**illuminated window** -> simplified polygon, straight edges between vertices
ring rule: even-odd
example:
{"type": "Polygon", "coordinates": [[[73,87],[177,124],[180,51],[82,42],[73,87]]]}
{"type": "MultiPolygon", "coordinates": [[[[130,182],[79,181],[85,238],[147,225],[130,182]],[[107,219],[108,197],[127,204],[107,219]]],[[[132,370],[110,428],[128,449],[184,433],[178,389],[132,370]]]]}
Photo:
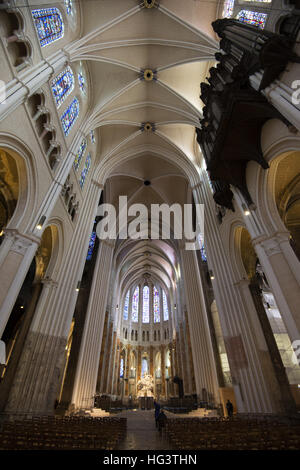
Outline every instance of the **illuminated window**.
{"type": "Polygon", "coordinates": [[[267,19],[267,14],[253,11],[245,10],[243,10],[238,13],[237,18],[239,21],[250,25],[255,26],[261,29],[265,28],[265,24],[267,19]]]}
{"type": "Polygon", "coordinates": [[[145,358],[142,358],[142,362],[141,373],[142,377],[143,377],[148,374],[148,363],[147,358],[143,357],[145,358]]]}
{"type": "Polygon", "coordinates": [[[163,307],[164,321],[170,320],[169,319],[169,313],[167,297],[165,292],[163,289],[163,307]]]}
{"type": "Polygon", "coordinates": [[[81,188],[82,190],[88,173],[91,166],[91,154],[89,153],[86,158],[85,164],[83,169],[81,175],[79,182],[81,188]]]}
{"type": "Polygon", "coordinates": [[[143,323],[149,323],[150,319],[149,313],[149,288],[148,286],[144,286],[143,291],[143,320],[142,318],[143,323]]]}
{"type": "Polygon", "coordinates": [[[129,302],[129,300],[130,290],[129,292],[129,289],[126,295],[124,304],[123,313],[123,318],[126,322],[128,319],[129,302]]]}
{"type": "Polygon", "coordinates": [[[124,376],[124,359],[125,358],[121,357],[120,362],[120,377],[123,378],[124,376]]]}
{"type": "Polygon", "coordinates": [[[223,15],[221,15],[225,18],[229,18],[231,17],[233,13],[234,5],[235,0],[226,0],[224,4],[223,15]]]}
{"type": "Polygon", "coordinates": [[[159,293],[156,287],[154,285],[153,292],[153,301],[154,319],[154,323],[156,323],[160,322],[160,304],[159,293]]]}
{"type": "Polygon", "coordinates": [[[67,136],[78,117],[79,115],[79,102],[77,98],[74,98],[74,99],[70,105],[61,117],[61,121],[63,129],[65,136],[67,136]]]}
{"type": "Polygon", "coordinates": [[[80,73],[78,73],[78,84],[81,91],[83,94],[85,91],[85,80],[82,74],[80,73]]]}
{"type": "Polygon", "coordinates": [[[78,151],[75,157],[74,164],[74,169],[77,171],[79,167],[83,156],[85,152],[87,147],[87,143],[86,139],[83,139],[80,146],[78,151]]]}
{"type": "Polygon", "coordinates": [[[94,144],[96,143],[96,139],[94,131],[92,130],[90,133],[90,135],[91,143],[94,144]]]}
{"type": "Polygon", "coordinates": [[[97,232],[93,231],[90,238],[89,246],[88,250],[87,259],[88,261],[91,260],[93,251],[94,249],[96,238],[96,233],[97,232]]]}
{"type": "Polygon", "coordinates": [[[68,15],[70,15],[72,11],[72,0],[64,0],[65,7],[68,15]]]}
{"type": "Polygon", "coordinates": [[[139,304],[139,287],[137,286],[134,292],[132,300],[132,321],[134,322],[138,322],[139,304]]]}
{"type": "Polygon", "coordinates": [[[205,251],[203,235],[201,234],[199,234],[198,237],[198,241],[200,249],[202,261],[207,261],[206,251],[205,251]]]}
{"type": "Polygon", "coordinates": [[[59,108],[66,98],[70,95],[74,88],[74,75],[72,69],[68,66],[65,70],[58,75],[52,82],[51,86],[53,95],[56,103],[57,108],[59,108]]]}
{"type": "Polygon", "coordinates": [[[41,47],[47,46],[48,44],[52,43],[57,40],[61,39],[64,35],[64,25],[62,16],[59,10],[55,8],[51,8],[32,10],[32,15],[37,32],[41,47]]]}

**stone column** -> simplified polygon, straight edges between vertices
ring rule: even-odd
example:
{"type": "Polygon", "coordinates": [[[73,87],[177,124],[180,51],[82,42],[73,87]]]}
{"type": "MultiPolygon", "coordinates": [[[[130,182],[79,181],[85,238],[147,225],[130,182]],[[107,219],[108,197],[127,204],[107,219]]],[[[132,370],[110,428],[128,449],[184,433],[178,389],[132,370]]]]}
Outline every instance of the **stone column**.
{"type": "Polygon", "coordinates": [[[129,343],[126,348],[127,349],[126,353],[126,357],[125,376],[125,396],[128,396],[129,394],[129,384],[130,360],[130,356],[131,346],[129,343]]]}
{"type": "Polygon", "coordinates": [[[5,237],[0,249],[0,338],[4,331],[11,312],[28,271],[36,251],[41,241],[36,237],[19,233],[17,230],[13,230],[5,229],[5,237]]]}
{"type": "Polygon", "coordinates": [[[152,345],[150,345],[150,374],[153,378],[154,376],[154,346],[152,345]]]}
{"type": "Polygon", "coordinates": [[[141,358],[142,346],[138,346],[137,348],[138,352],[137,363],[137,383],[141,378],[141,358]]]}
{"type": "Polygon", "coordinates": [[[110,274],[114,248],[114,244],[104,240],[100,242],[95,269],[95,272],[91,289],[84,330],[81,345],[79,358],[76,375],[72,401],[76,408],[90,408],[93,404],[92,398],[95,394],[98,368],[106,307],[109,288],[110,274]]]}
{"type": "Polygon", "coordinates": [[[299,307],[300,291],[300,264],[296,258],[290,246],[288,233],[278,233],[271,237],[264,236],[252,238],[252,242],[270,286],[289,335],[291,342],[300,339],[300,311],[299,307]]]}
{"type": "Polygon", "coordinates": [[[191,391],[192,393],[196,393],[196,385],[195,378],[194,367],[192,351],[190,334],[190,330],[188,320],[188,316],[186,312],[186,326],[187,346],[189,362],[189,365],[191,377],[191,391]]]}
{"type": "Polygon", "coordinates": [[[165,378],[166,380],[165,373],[165,346],[163,345],[160,346],[161,358],[161,386],[162,384],[161,392],[162,396],[165,396],[166,394],[166,387],[165,378]]]}
{"type": "Polygon", "coordinates": [[[104,324],[102,340],[101,344],[101,348],[98,373],[96,388],[96,392],[104,392],[103,387],[102,375],[103,373],[104,363],[105,349],[107,336],[108,320],[109,314],[110,313],[106,312],[104,324]]]}
{"type": "Polygon", "coordinates": [[[219,402],[217,376],[208,322],[205,307],[204,295],[202,289],[199,271],[195,252],[182,249],[181,253],[187,308],[189,318],[189,322],[193,327],[191,334],[191,339],[194,362],[197,393],[200,397],[204,388],[211,398],[217,403],[219,402]]]}
{"type": "Polygon", "coordinates": [[[104,367],[103,385],[103,389],[105,393],[109,393],[108,388],[108,380],[110,372],[110,360],[112,353],[111,347],[112,345],[112,333],[113,325],[111,321],[110,323],[107,336],[106,347],[106,351],[104,367]]]}
{"type": "MultiPolygon", "coordinates": [[[[294,64],[284,72],[284,82],[282,76],[280,80],[276,80],[269,86],[264,89],[262,93],[273,106],[299,131],[300,129],[300,107],[299,103],[293,103],[293,95],[297,89],[290,88],[295,78],[295,72],[296,68],[299,68],[299,64],[294,64]],[[290,70],[291,67],[294,70],[290,70]]],[[[263,74],[260,70],[250,77],[251,86],[256,90],[258,90],[262,79],[263,74]]]]}
{"type": "Polygon", "coordinates": [[[116,353],[116,344],[117,334],[115,330],[113,333],[113,339],[111,353],[111,357],[110,364],[108,381],[107,392],[112,395],[113,372],[114,374],[114,361],[113,359],[116,353]]]}
{"type": "Polygon", "coordinates": [[[261,292],[257,282],[252,280],[249,287],[257,313],[264,335],[271,356],[273,369],[280,395],[280,403],[282,410],[287,413],[297,413],[296,407],[286,373],[271,326],[262,301],[261,292]]]}
{"type": "MultiPolygon", "coordinates": [[[[205,203],[205,246],[207,254],[208,264],[214,275],[213,286],[214,292],[231,373],[237,406],[239,412],[270,412],[275,411],[273,407],[268,386],[260,360],[260,356],[255,339],[255,334],[241,295],[235,284],[233,273],[228,254],[225,250],[220,234],[220,227],[215,214],[215,205],[206,172],[202,171],[202,181],[193,188],[195,203],[205,203]]],[[[194,359],[196,384],[197,384],[197,363],[194,359]]],[[[193,341],[193,330],[191,330],[192,349],[194,350],[193,341]]],[[[194,325],[191,318],[189,318],[189,324],[194,325]]]]}

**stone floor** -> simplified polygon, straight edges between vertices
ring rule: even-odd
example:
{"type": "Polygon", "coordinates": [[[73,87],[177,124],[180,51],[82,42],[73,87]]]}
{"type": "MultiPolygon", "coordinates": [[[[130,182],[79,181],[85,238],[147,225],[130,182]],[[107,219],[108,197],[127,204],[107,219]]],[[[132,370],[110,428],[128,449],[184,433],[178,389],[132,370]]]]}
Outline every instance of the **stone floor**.
{"type": "Polygon", "coordinates": [[[155,428],[154,410],[146,411],[138,410],[127,410],[115,416],[126,417],[127,419],[127,434],[125,438],[118,447],[118,450],[172,450],[169,443],[165,438],[163,432],[161,433],[155,428]]]}

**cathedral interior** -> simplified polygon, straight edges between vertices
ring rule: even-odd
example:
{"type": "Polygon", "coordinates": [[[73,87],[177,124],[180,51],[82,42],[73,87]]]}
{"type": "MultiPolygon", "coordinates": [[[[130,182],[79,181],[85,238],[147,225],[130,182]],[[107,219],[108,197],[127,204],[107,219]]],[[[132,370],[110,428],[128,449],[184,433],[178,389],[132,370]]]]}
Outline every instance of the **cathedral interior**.
{"type": "Polygon", "coordinates": [[[0,449],[145,449],[179,449],[300,449],[300,44],[300,0],[1,0],[0,5],[0,439],[0,449]],[[158,403],[168,417],[162,440],[157,441],[153,406],[158,403]],[[170,218],[158,218],[157,233],[149,228],[155,218],[153,208],[171,209],[170,218]],[[194,239],[186,231],[179,237],[182,218],[190,210],[194,239]],[[134,433],[135,420],[144,424],[146,433],[128,440],[134,433]],[[198,208],[203,207],[204,219],[199,223],[198,208]],[[118,222],[107,216],[112,207],[118,222]],[[104,237],[98,229],[110,226],[104,237]],[[95,437],[76,439],[76,433],[95,437]],[[51,435],[62,433],[59,441],[51,435]]]}

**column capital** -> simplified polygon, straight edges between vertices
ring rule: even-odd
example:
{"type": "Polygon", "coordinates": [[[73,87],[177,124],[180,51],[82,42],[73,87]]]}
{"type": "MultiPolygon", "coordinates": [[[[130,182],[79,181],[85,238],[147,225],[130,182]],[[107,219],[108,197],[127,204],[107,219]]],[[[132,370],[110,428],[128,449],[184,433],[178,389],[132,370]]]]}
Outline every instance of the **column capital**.
{"type": "Polygon", "coordinates": [[[92,183],[96,186],[101,189],[104,189],[104,185],[100,183],[94,179],[92,179],[92,183]]]}
{"type": "Polygon", "coordinates": [[[10,249],[10,250],[20,254],[25,254],[26,250],[30,247],[35,244],[38,246],[40,243],[40,239],[32,235],[22,234],[17,230],[15,229],[5,229],[4,232],[5,238],[9,239],[12,241],[12,245],[10,249]]]}
{"type": "Polygon", "coordinates": [[[253,239],[252,242],[254,246],[261,246],[265,251],[268,257],[272,256],[276,254],[282,253],[282,249],[281,244],[287,242],[289,242],[290,236],[289,232],[275,232],[272,236],[264,235],[259,236],[253,239]]]}
{"type": "Polygon", "coordinates": [[[199,182],[192,186],[191,187],[192,191],[196,190],[197,189],[202,187],[204,183],[201,181],[199,181],[199,182]]]}
{"type": "Polygon", "coordinates": [[[46,277],[41,279],[41,283],[45,285],[45,286],[57,288],[58,286],[58,282],[48,277],[46,277]]]}

